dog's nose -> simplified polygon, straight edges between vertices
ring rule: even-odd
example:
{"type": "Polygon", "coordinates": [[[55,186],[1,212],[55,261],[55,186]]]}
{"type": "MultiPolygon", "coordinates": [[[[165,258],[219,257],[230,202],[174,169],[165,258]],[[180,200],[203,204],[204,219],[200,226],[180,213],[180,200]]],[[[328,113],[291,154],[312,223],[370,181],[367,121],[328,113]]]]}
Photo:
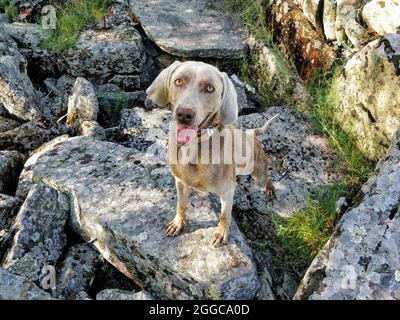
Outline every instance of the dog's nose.
{"type": "Polygon", "coordinates": [[[180,106],[177,110],[176,115],[178,122],[190,125],[194,118],[195,114],[193,110],[189,108],[181,107],[180,106]]]}

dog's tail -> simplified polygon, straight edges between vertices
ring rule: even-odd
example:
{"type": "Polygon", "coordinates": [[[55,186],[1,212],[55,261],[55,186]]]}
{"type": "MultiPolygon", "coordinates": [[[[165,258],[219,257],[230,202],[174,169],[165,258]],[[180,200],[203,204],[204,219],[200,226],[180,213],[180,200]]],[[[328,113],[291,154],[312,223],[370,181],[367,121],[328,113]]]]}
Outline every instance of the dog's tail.
{"type": "Polygon", "coordinates": [[[270,119],[261,127],[249,130],[250,131],[256,135],[258,135],[264,133],[270,125],[274,119],[280,115],[279,113],[275,115],[270,119]]]}

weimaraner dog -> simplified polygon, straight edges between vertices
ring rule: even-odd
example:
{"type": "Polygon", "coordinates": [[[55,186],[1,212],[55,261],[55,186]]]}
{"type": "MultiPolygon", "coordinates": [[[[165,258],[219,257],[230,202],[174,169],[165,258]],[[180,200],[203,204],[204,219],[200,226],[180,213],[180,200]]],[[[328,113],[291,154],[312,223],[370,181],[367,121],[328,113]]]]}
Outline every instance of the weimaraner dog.
{"type": "Polygon", "coordinates": [[[177,198],[176,215],[166,227],[166,236],[177,236],[185,225],[187,205],[190,189],[192,188],[202,192],[211,192],[220,196],[221,206],[220,220],[216,230],[211,239],[211,244],[216,247],[226,243],[228,239],[231,220],[231,214],[236,183],[236,176],[240,174],[250,174],[257,183],[264,188],[268,196],[272,195],[273,187],[269,177],[267,157],[263,150],[262,146],[255,136],[265,131],[275,116],[271,119],[261,128],[244,131],[234,128],[232,124],[238,119],[238,108],[237,95],[233,84],[226,73],[221,72],[215,67],[205,63],[192,61],[182,62],[177,61],[162,71],[146,91],[148,98],[159,106],[171,105],[173,112],[173,120],[171,124],[168,145],[168,161],[169,167],[176,180],[177,198]]]}

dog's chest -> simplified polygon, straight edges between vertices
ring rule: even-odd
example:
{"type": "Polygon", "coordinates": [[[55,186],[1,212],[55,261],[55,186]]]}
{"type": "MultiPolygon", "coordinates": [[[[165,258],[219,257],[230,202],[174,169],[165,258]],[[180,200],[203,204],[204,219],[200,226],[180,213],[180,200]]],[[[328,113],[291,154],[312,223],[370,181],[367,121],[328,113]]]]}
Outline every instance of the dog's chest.
{"type": "Polygon", "coordinates": [[[206,166],[198,164],[188,164],[184,165],[180,164],[169,164],[170,169],[172,173],[175,177],[181,181],[186,185],[192,188],[196,189],[200,191],[207,191],[210,186],[210,170],[206,166]]]}

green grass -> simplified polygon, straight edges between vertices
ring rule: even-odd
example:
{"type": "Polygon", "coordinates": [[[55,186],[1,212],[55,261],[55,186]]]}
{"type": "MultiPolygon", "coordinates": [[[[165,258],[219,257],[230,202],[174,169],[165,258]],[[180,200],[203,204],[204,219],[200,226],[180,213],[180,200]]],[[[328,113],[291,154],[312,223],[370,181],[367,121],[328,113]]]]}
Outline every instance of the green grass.
{"type": "Polygon", "coordinates": [[[0,12],[6,13],[10,20],[12,22],[16,21],[17,13],[17,9],[14,4],[12,0],[0,0],[0,12]]]}
{"type": "Polygon", "coordinates": [[[322,248],[331,235],[339,217],[336,212],[335,204],[338,199],[346,193],[348,187],[338,184],[325,188],[312,198],[306,197],[306,208],[296,213],[292,216],[288,218],[282,218],[275,215],[273,219],[278,236],[282,245],[282,251],[277,259],[279,263],[291,266],[301,277],[316,255],[322,248]]]}
{"type": "Polygon", "coordinates": [[[105,10],[109,4],[111,0],[68,0],[61,6],[53,4],[56,8],[57,19],[56,30],[53,31],[49,37],[44,40],[41,47],[57,52],[62,52],[74,46],[78,38],[80,30],[86,25],[93,22],[99,22],[103,19],[105,10]]]}
{"type": "Polygon", "coordinates": [[[358,150],[355,142],[352,137],[342,130],[335,119],[335,115],[337,106],[337,94],[335,91],[335,83],[340,67],[336,67],[331,71],[317,76],[309,83],[308,88],[309,94],[308,109],[312,123],[314,128],[326,135],[331,146],[337,153],[343,165],[342,169],[347,176],[347,183],[354,185],[358,185],[366,181],[373,170],[374,164],[366,158],[362,152],[358,150]]]}

